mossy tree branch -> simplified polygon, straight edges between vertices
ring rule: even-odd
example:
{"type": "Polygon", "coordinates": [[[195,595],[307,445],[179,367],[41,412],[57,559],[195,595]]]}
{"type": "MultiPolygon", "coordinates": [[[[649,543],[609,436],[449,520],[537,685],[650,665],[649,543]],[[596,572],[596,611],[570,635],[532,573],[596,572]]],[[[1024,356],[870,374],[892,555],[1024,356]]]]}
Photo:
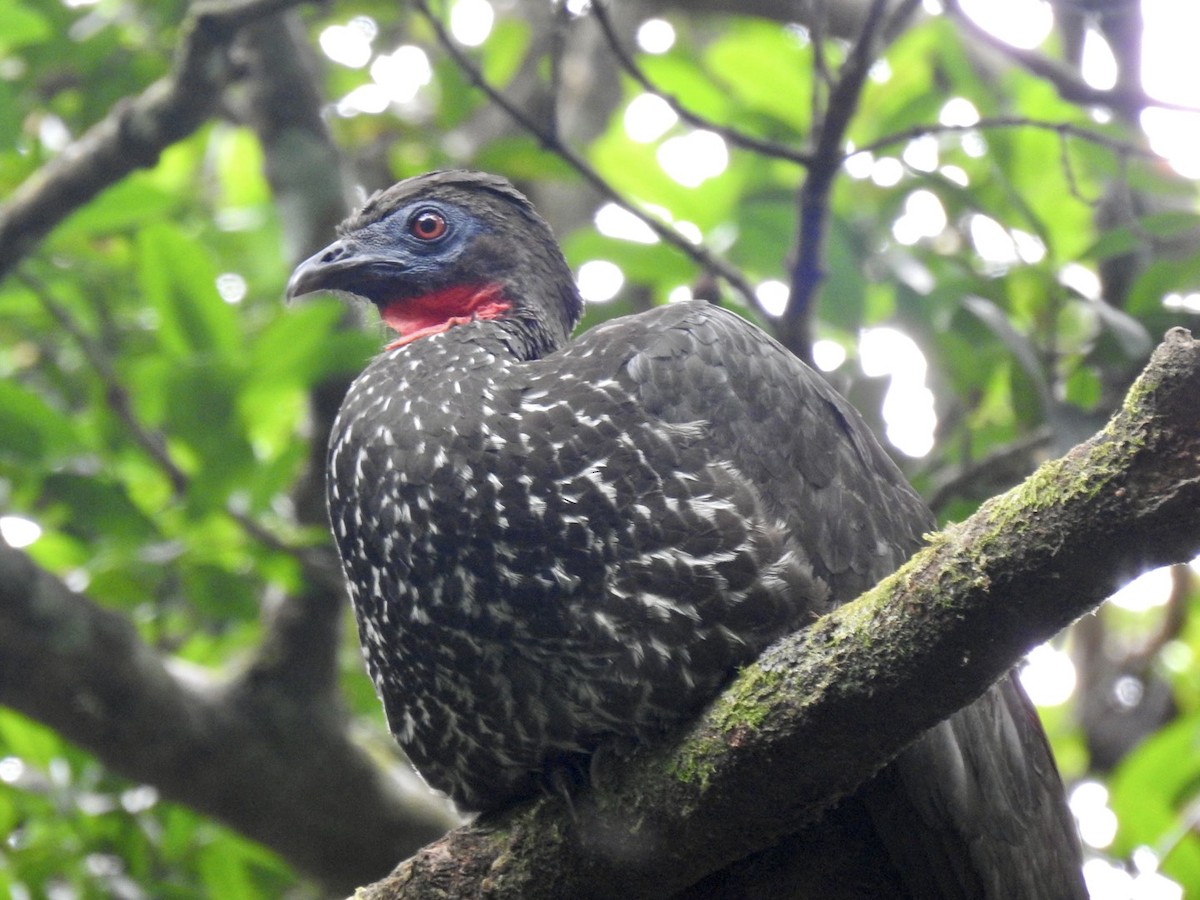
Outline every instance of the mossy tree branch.
{"type": "Polygon", "coordinates": [[[769,649],[757,663],[747,668],[689,731],[660,747],[640,749],[625,759],[602,755],[593,771],[593,786],[568,808],[559,798],[545,798],[453,832],[400,865],[388,879],[359,891],[361,900],[455,896],[522,897],[664,897],[796,830],[862,783],[921,732],[975,699],[1032,647],[1102,602],[1120,583],[1150,567],[1190,559],[1200,551],[1200,344],[1181,328],[1171,331],[1107,428],[1063,457],[1048,463],[1021,485],[987,503],[969,520],[940,533],[900,571],[860,598],[769,649]]]}

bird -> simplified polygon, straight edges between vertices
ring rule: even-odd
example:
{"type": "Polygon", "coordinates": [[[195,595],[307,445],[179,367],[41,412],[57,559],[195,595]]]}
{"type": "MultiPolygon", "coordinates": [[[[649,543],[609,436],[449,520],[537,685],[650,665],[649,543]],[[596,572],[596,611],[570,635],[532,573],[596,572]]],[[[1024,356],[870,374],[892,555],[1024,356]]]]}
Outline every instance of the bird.
{"type": "MultiPolygon", "coordinates": [[[[693,718],[764,648],[873,586],[913,554],[935,520],[855,409],[819,375],[755,325],[731,311],[704,301],[670,303],[595,326],[572,338],[584,306],[575,278],[549,226],[522,193],[501,176],[465,170],[442,170],[411,177],[375,194],[340,227],[335,241],[296,267],[287,287],[289,298],[321,291],[366,299],[395,335],[350,386],[333,427],[328,450],[327,495],[331,526],[348,583],[367,669],[381,698],[390,730],[422,777],[464,811],[492,812],[534,795],[614,742],[651,742],[693,718]]],[[[893,868],[894,896],[918,898],[1084,898],[1079,844],[1048,743],[1029,700],[1011,673],[974,703],[923,735],[841,808],[854,807],[893,868]]],[[[852,896],[832,884],[819,896],[852,896]]]]}

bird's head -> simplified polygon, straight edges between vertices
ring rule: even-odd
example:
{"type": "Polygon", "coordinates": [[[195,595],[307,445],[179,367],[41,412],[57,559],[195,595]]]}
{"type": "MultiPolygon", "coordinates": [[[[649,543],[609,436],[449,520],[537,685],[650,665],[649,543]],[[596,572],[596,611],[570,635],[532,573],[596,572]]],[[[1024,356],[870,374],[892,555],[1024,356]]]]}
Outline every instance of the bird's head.
{"type": "Polygon", "coordinates": [[[357,295],[375,303],[384,322],[400,334],[393,347],[473,320],[502,319],[509,322],[535,356],[563,345],[582,313],[582,302],[570,270],[546,222],[536,212],[526,198],[502,177],[467,171],[437,171],[405,180],[371,197],[363,208],[340,226],[338,239],[299,265],[287,285],[288,298],[323,290],[357,295]]]}

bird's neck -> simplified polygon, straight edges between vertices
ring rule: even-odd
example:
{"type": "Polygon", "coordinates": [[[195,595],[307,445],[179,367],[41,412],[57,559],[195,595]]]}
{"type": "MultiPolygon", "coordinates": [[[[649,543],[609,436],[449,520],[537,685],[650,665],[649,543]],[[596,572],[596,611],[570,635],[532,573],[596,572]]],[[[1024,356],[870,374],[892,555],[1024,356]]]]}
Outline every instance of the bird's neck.
{"type": "Polygon", "coordinates": [[[399,336],[385,347],[390,350],[454,329],[457,337],[498,344],[505,355],[521,360],[540,358],[560,348],[567,339],[527,305],[514,302],[503,284],[493,282],[461,284],[380,306],[381,319],[399,336]]]}
{"type": "Polygon", "coordinates": [[[502,286],[494,281],[475,284],[459,284],[425,294],[383,305],[380,310],[382,320],[400,336],[386,347],[391,349],[448,329],[475,321],[496,319],[510,311],[513,305],[506,297],[502,286]]]}

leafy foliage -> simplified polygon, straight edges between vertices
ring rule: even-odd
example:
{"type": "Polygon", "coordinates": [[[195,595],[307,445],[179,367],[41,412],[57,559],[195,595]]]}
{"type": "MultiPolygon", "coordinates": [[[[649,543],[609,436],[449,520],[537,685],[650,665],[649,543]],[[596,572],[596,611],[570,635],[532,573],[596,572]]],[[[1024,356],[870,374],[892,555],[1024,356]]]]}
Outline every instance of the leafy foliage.
{"type": "MultiPolygon", "coordinates": [[[[39,524],[31,557],[96,602],[130,617],[148,645],[218,675],[235,667],[259,644],[263,603],[303,588],[299,563],[286,547],[262,540],[258,527],[294,546],[317,546],[325,534],[294,515],[294,488],[305,473],[312,430],[311,392],[328,378],[355,372],[376,348],[378,335],[347,328],[336,300],[279,303],[291,263],[281,248],[289,225],[263,170],[273,164],[248,126],[217,121],[170,147],[154,167],[120,180],[66,219],[0,286],[0,512],[39,524]]],[[[848,359],[829,375],[884,433],[886,404],[914,373],[895,371],[889,381],[863,374],[861,331],[888,326],[919,346],[938,424],[930,452],[901,462],[945,518],[959,518],[1044,456],[1094,431],[1165,328],[1195,320],[1195,310],[1164,305],[1164,296],[1200,291],[1196,186],[1118,143],[1141,140],[1129,126],[1098,124],[1039,77],[982,56],[949,17],[935,17],[908,27],[877,63],[846,138],[871,152],[847,157],[830,199],[816,337],[840,346],[848,359]],[[951,101],[985,118],[980,127],[937,128],[951,101]],[[923,203],[925,231],[903,231],[923,203]]],[[[0,713],[0,888],[15,896],[229,897],[312,896],[316,890],[265,849],[108,771],[43,726],[8,709],[0,713]]],[[[549,146],[488,116],[488,101],[438,48],[428,25],[400,4],[341,1],[303,10],[313,47],[324,29],[364,15],[375,24],[374,55],[415,43],[433,60],[431,83],[380,113],[355,111],[345,98],[373,80],[368,70],[320,60],[321,87],[344,113],[328,117],[336,141],[367,188],[438,165],[463,164],[503,171],[543,200],[572,191],[573,219],[549,202],[572,264],[608,259],[624,271],[625,288],[612,304],[592,306],[588,324],[688,289],[709,295],[695,261],[671,247],[598,234],[577,174],[549,146]]],[[[184,4],[118,0],[82,5],[0,0],[0,193],[7,196],[117,105],[169,71],[184,4]]],[[[605,61],[609,76],[584,86],[557,75],[562,133],[620,195],[698,233],[752,280],[791,280],[802,166],[732,148],[727,166],[695,188],[680,184],[660,163],[664,143],[695,131],[679,122],[651,142],[630,139],[623,113],[643,90],[605,61]]],[[[813,31],[737,16],[716,23],[681,11],[672,18],[678,39],[668,52],[637,57],[648,79],[712,126],[807,151],[823,110],[813,31]]],[[[1134,677],[1153,674],[1169,683],[1179,715],[1121,759],[1109,786],[1120,829],[1107,852],[1122,860],[1144,845],[1158,850],[1169,877],[1200,891],[1200,845],[1188,824],[1195,816],[1199,633],[1187,626],[1168,634],[1134,677]]],[[[474,53],[487,79],[549,103],[544,14],[518,3],[474,53]]],[[[351,637],[338,658],[357,728],[378,735],[384,727],[351,637]]],[[[1046,715],[1067,779],[1093,778],[1080,721],[1059,707],[1046,715]]],[[[1160,605],[1145,613],[1107,615],[1106,652],[1118,657],[1167,628],[1160,605]]],[[[771,328],[774,318],[728,293],[721,299],[771,328]]],[[[1200,594],[1194,575],[1171,604],[1187,611],[1200,594]]],[[[827,41],[822,56],[829,67],[845,59],[845,42],[827,41]]],[[[586,23],[564,22],[569,46],[586,23]]]]}

